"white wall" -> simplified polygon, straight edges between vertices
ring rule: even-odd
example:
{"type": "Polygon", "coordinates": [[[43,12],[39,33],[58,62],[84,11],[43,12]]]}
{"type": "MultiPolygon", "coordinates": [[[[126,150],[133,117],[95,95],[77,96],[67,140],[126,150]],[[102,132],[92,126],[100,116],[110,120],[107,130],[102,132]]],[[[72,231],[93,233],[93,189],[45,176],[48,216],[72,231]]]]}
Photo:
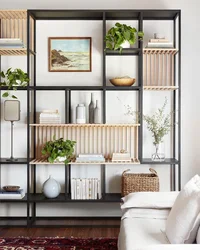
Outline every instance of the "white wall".
{"type": "MultiPolygon", "coordinates": [[[[198,30],[200,2],[193,0],[181,1],[183,0],[143,1],[128,0],[120,1],[93,1],[89,0],[81,1],[29,1],[0,0],[0,8],[11,9],[43,8],[72,9],[131,9],[138,8],[143,9],[147,8],[168,9],[182,9],[182,122],[182,184],[186,183],[189,178],[195,174],[200,172],[200,163],[198,146],[200,135],[199,129],[200,121],[198,114],[198,91],[200,90],[198,70],[198,50],[200,37],[198,30]]],[[[56,22],[52,22],[50,27],[46,21],[39,21],[37,27],[37,73],[37,81],[39,85],[63,85],[67,82],[71,82],[70,85],[80,85],[80,78],[82,84],[93,85],[100,85],[102,81],[101,76],[101,53],[102,49],[101,40],[101,22],[90,22],[87,29],[83,29],[85,22],[77,22],[74,27],[74,22],[59,22],[58,26],[56,22]],[[78,28],[78,36],[92,36],[93,40],[93,73],[49,73],[47,67],[47,36],[75,36],[78,28]]],[[[108,94],[108,123],[111,117],[120,121],[119,117],[125,121],[130,122],[130,118],[123,115],[125,111],[120,103],[117,103],[117,95],[122,101],[135,107],[136,103],[136,96],[133,98],[124,94],[116,92],[108,94]],[[113,110],[118,111],[113,113],[113,110]]],[[[137,62],[133,59],[129,58],[119,58],[114,63],[113,58],[109,58],[107,64],[112,66],[107,67],[108,78],[116,73],[136,75],[137,62]],[[134,65],[133,70],[129,67],[126,65],[134,65]],[[123,68],[118,66],[126,64],[123,68]]],[[[21,92],[18,95],[22,103],[22,120],[16,124],[15,151],[16,156],[25,156],[26,134],[24,131],[25,126],[25,94],[21,92]]],[[[2,166],[1,177],[1,186],[8,184],[14,184],[15,181],[25,188],[26,168],[17,166],[6,166],[2,166]]],[[[123,170],[129,167],[108,166],[107,171],[107,191],[112,192],[120,192],[120,176],[123,170]]],[[[103,214],[101,207],[94,204],[88,207],[81,204],[81,208],[71,204],[59,206],[59,213],[65,215],[72,213],[76,208],[76,214],[87,214],[86,210],[98,214],[103,214]],[[86,208],[83,212],[82,208],[86,208]]],[[[38,177],[38,192],[43,182],[51,172],[63,185],[63,180],[62,175],[63,169],[57,166],[51,167],[39,166],[38,177]]],[[[145,93],[146,105],[145,112],[151,112],[162,103],[166,93],[145,93]]],[[[170,189],[170,175],[168,166],[153,166],[158,172],[160,176],[161,186],[162,191],[170,189]]],[[[150,37],[154,32],[154,30],[164,32],[167,37],[171,38],[171,25],[160,23],[156,26],[150,22],[145,24],[146,31],[150,37]]],[[[9,156],[9,143],[7,143],[9,136],[9,123],[4,122],[2,117],[2,156],[9,156]]],[[[8,68],[9,66],[25,68],[25,59],[13,57],[9,58],[6,57],[2,59],[2,69],[8,68]]],[[[41,91],[38,95],[38,111],[45,108],[53,108],[52,103],[48,98],[48,94],[44,95],[41,91]]],[[[25,214],[26,209],[15,209],[8,205],[1,205],[0,214],[3,215],[25,214]]],[[[145,156],[148,157],[152,151],[151,138],[150,134],[145,130],[145,156]]],[[[62,98],[63,93],[54,93],[55,102],[53,104],[58,106],[61,113],[64,109],[62,98]]],[[[113,215],[118,215],[120,213],[118,204],[103,206],[107,212],[113,215]]],[[[87,102],[89,97],[80,93],[73,98],[74,107],[78,101],[79,103],[79,98],[87,102]]],[[[142,166],[133,166],[131,169],[136,172],[144,172],[148,171],[149,166],[140,165],[142,166]]],[[[38,214],[45,215],[46,211],[46,205],[39,205],[38,214]]],[[[170,135],[166,139],[166,152],[169,156],[170,135]]],[[[79,169],[73,171],[74,176],[81,170],[81,176],[85,174],[85,170],[79,169]]],[[[52,209],[51,214],[56,214],[57,209],[52,209]]],[[[102,98],[96,92],[96,98],[102,98]]],[[[87,168],[86,172],[91,172],[92,169],[87,168]]],[[[95,170],[94,174],[98,174],[98,170],[95,170]]],[[[169,92],[166,97],[170,98],[169,92]]]]}

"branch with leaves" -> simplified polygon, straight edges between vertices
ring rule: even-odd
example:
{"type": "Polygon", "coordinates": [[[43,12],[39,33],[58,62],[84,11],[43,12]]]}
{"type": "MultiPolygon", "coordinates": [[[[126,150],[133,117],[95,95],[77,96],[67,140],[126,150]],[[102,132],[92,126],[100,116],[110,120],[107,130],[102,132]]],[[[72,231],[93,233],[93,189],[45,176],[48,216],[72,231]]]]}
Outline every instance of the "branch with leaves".
{"type": "Polygon", "coordinates": [[[152,116],[148,115],[143,115],[144,120],[147,124],[148,131],[149,130],[152,134],[153,140],[153,144],[155,145],[163,142],[163,137],[168,134],[171,129],[172,125],[171,120],[171,116],[173,112],[168,113],[170,114],[165,114],[165,109],[167,104],[167,100],[165,97],[165,101],[162,107],[157,110],[152,116]]]}
{"type": "Polygon", "coordinates": [[[0,72],[1,79],[2,78],[5,80],[0,83],[0,86],[3,86],[9,88],[7,89],[9,90],[2,94],[2,97],[6,98],[9,97],[16,99],[18,98],[14,95],[11,95],[10,92],[10,90],[12,90],[16,91],[18,87],[26,87],[27,85],[30,80],[28,77],[28,74],[21,70],[22,69],[17,68],[13,70],[11,69],[13,68],[9,68],[5,73],[4,71],[0,72]]]}

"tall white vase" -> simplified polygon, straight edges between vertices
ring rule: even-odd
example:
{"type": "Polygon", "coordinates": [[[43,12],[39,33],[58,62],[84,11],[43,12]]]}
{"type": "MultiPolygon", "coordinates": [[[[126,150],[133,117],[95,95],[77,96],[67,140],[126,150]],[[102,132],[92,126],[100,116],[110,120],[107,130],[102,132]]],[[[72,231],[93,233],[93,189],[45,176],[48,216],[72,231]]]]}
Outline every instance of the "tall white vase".
{"type": "Polygon", "coordinates": [[[55,179],[51,177],[51,174],[48,179],[44,182],[43,186],[43,190],[42,190],[44,195],[48,198],[55,198],[59,195],[61,191],[61,187],[59,183],[55,179]]]}

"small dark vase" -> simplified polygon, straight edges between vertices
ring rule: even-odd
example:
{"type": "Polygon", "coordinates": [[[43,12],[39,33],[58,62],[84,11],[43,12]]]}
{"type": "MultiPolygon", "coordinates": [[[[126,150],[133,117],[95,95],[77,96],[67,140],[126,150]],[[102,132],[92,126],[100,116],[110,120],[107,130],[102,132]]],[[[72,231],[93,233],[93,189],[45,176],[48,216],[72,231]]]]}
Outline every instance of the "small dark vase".
{"type": "Polygon", "coordinates": [[[90,124],[94,123],[94,108],[95,110],[94,96],[92,92],[91,94],[91,101],[89,105],[89,122],[90,124]]]}

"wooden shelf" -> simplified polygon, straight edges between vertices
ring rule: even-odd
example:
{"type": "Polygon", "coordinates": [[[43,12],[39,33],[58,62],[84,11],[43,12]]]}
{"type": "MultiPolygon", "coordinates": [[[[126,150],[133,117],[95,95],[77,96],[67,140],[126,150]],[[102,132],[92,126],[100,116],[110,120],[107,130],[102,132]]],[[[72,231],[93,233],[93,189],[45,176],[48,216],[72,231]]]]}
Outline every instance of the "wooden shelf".
{"type": "Polygon", "coordinates": [[[0,10],[0,19],[27,19],[27,10],[0,10]]]}
{"type": "Polygon", "coordinates": [[[146,90],[152,90],[156,91],[154,90],[161,91],[166,91],[173,90],[171,91],[176,90],[179,88],[176,86],[143,86],[143,89],[146,90]]]}
{"type": "Polygon", "coordinates": [[[143,50],[143,54],[168,54],[175,55],[178,51],[178,49],[174,48],[144,48],[143,50]]]}
{"type": "Polygon", "coordinates": [[[139,124],[30,124],[30,126],[37,127],[137,127],[141,125],[139,124]]]}
{"type": "MultiPolygon", "coordinates": [[[[23,56],[27,55],[27,49],[25,48],[5,48],[7,49],[3,48],[0,48],[0,55],[3,56],[23,56]]],[[[30,49],[30,54],[35,55],[36,53],[31,50],[30,49]]]]}
{"type": "MultiPolygon", "coordinates": [[[[130,162],[120,162],[122,161],[117,162],[113,162],[109,159],[105,159],[107,160],[104,162],[78,162],[74,161],[69,163],[69,164],[74,165],[99,165],[103,164],[110,165],[125,165],[140,164],[140,161],[137,159],[132,159],[132,161],[130,162]]],[[[62,162],[56,163],[52,163],[48,162],[46,158],[42,158],[38,159],[35,159],[30,162],[30,164],[35,165],[33,164],[38,165],[64,165],[64,163],[62,162]]]]}

